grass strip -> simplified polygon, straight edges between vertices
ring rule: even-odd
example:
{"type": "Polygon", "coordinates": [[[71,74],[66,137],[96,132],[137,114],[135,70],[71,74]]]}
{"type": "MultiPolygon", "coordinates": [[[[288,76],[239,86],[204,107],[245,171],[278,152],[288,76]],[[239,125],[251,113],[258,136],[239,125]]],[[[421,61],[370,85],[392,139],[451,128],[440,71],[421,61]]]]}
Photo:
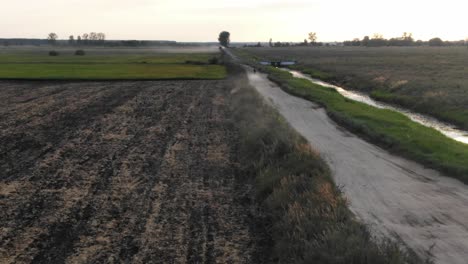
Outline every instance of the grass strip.
{"type": "Polygon", "coordinates": [[[383,89],[377,89],[370,92],[370,97],[377,100],[397,105],[400,105],[406,108],[411,109],[418,112],[431,115],[442,121],[446,122],[451,123],[463,129],[468,130],[468,109],[464,110],[463,109],[455,108],[442,104],[431,103],[427,102],[415,104],[415,99],[406,95],[401,95],[389,92],[383,89]]]}
{"type": "Polygon", "coordinates": [[[414,122],[404,115],[391,110],[377,108],[345,98],[333,89],[322,87],[307,80],[295,78],[289,73],[270,67],[264,68],[269,74],[269,78],[280,85],[286,92],[320,104],[325,107],[329,116],[335,121],[367,139],[389,150],[419,162],[429,167],[445,172],[449,176],[457,178],[466,184],[468,180],[468,146],[447,137],[435,130],[414,122]]]}
{"type": "Polygon", "coordinates": [[[138,51],[130,50],[128,54],[123,52],[119,53],[113,53],[109,50],[110,54],[96,54],[98,51],[90,51],[85,49],[86,56],[78,56],[74,55],[75,50],[63,51],[58,49],[59,56],[49,56],[47,51],[37,52],[20,52],[0,53],[0,64],[84,64],[136,64],[140,63],[157,64],[182,64],[188,61],[208,62],[208,60],[219,55],[216,53],[161,53],[137,54],[138,51]]]}
{"type": "Polygon", "coordinates": [[[0,79],[18,79],[29,80],[33,79],[62,80],[70,79],[79,80],[114,80],[165,79],[223,79],[226,75],[226,71],[224,67],[219,65],[199,65],[177,64],[0,64],[0,79]]]}
{"type": "Polygon", "coordinates": [[[76,56],[68,53],[57,56],[47,56],[46,54],[32,53],[13,53],[11,54],[0,54],[0,79],[19,80],[155,80],[222,79],[226,77],[226,70],[224,66],[218,64],[218,54],[214,53],[210,54],[155,54],[151,55],[127,54],[95,55],[76,56]]]}
{"type": "Polygon", "coordinates": [[[291,67],[319,79],[334,83],[334,84],[368,93],[375,99],[399,105],[413,111],[433,116],[443,121],[454,124],[463,129],[468,130],[468,98],[466,94],[468,86],[468,79],[466,73],[466,62],[468,58],[468,49],[461,47],[446,47],[442,48],[426,47],[382,47],[378,48],[360,47],[304,47],[270,48],[249,48],[235,49],[236,54],[256,59],[258,61],[267,60],[295,60],[299,63],[291,67]]]}
{"type": "Polygon", "coordinates": [[[392,104],[398,105],[417,112],[433,116],[438,119],[445,122],[451,123],[463,129],[468,129],[468,110],[464,110],[442,102],[432,101],[418,100],[420,97],[394,93],[389,91],[388,85],[380,84],[359,76],[352,76],[352,79],[345,75],[340,76],[336,74],[329,73],[318,70],[306,65],[297,64],[290,67],[292,69],[297,70],[309,75],[314,78],[333,83],[340,86],[350,87],[355,89],[359,89],[368,93],[370,97],[376,100],[392,104]]]}
{"type": "Polygon", "coordinates": [[[366,226],[358,222],[348,208],[346,200],[333,181],[328,167],[317,152],[310,147],[306,140],[293,130],[277,112],[263,101],[253,88],[248,86],[248,81],[242,70],[230,65],[231,78],[236,82],[230,104],[232,108],[235,123],[240,133],[241,143],[240,150],[243,176],[255,178],[258,199],[268,216],[269,228],[274,245],[271,251],[271,261],[275,263],[383,263],[422,263],[414,254],[403,252],[396,243],[386,240],[378,242],[370,234],[366,226]]]}

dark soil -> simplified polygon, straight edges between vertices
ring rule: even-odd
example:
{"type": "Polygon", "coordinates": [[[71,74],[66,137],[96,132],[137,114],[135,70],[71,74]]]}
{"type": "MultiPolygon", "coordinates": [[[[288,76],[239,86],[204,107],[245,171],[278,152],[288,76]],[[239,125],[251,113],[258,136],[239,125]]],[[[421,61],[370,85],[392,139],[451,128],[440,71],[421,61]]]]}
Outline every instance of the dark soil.
{"type": "Polygon", "coordinates": [[[239,138],[229,110],[230,81],[184,81],[162,82],[49,83],[43,82],[0,82],[0,263],[262,263],[265,248],[261,246],[266,237],[262,225],[262,216],[254,198],[252,182],[240,175],[238,147],[239,138]]]}

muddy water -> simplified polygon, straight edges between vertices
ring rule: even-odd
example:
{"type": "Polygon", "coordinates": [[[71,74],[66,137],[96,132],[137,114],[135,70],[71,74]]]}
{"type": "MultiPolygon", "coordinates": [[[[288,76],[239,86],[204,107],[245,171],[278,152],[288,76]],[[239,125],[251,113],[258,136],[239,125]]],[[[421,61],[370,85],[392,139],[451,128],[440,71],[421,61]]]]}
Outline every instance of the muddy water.
{"type": "Polygon", "coordinates": [[[415,122],[419,123],[428,127],[434,128],[446,136],[455,140],[463,143],[468,144],[468,131],[460,130],[451,125],[441,122],[434,118],[424,115],[413,112],[403,108],[397,107],[375,100],[371,98],[366,94],[355,91],[346,90],[341,87],[337,86],[331,84],[311,77],[300,72],[288,69],[282,69],[289,72],[295,77],[306,79],[314,83],[325,87],[332,88],[338,91],[339,93],[347,98],[357,101],[379,108],[384,109],[388,109],[396,111],[401,113],[405,115],[415,122]]]}

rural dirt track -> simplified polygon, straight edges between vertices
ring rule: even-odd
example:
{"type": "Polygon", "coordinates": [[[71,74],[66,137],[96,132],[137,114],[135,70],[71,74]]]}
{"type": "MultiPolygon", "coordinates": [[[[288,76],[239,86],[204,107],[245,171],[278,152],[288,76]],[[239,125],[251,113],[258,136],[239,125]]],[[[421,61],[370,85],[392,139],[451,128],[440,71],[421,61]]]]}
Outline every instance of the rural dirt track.
{"type": "Polygon", "coordinates": [[[261,263],[263,231],[259,224],[261,216],[255,202],[251,185],[238,175],[239,171],[236,130],[229,118],[228,96],[230,87],[225,81],[175,81],[177,82],[40,83],[0,82],[0,263],[261,263]]]}
{"type": "Polygon", "coordinates": [[[466,264],[468,259],[468,187],[459,181],[441,175],[418,164],[390,154],[386,151],[366,142],[343,129],[330,120],[324,110],[311,102],[289,95],[267,79],[265,74],[248,72],[249,81],[285,118],[290,124],[310,142],[312,146],[318,149],[329,164],[333,172],[337,185],[343,187],[344,194],[349,200],[352,211],[362,220],[369,225],[376,234],[392,236],[404,242],[417,253],[424,257],[431,257],[437,263],[466,264]]]}

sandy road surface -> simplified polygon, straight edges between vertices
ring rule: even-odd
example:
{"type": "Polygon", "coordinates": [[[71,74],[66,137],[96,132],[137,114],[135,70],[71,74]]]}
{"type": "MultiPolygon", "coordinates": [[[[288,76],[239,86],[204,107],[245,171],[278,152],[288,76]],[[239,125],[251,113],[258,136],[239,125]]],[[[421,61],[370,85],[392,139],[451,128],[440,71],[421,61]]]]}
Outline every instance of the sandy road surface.
{"type": "Polygon", "coordinates": [[[437,172],[427,169],[420,165],[393,155],[382,149],[366,142],[342,129],[329,119],[323,109],[308,101],[289,95],[267,79],[264,74],[255,74],[248,70],[250,83],[288,120],[290,124],[308,140],[313,146],[319,150],[332,168],[337,185],[342,186],[346,195],[350,201],[352,210],[360,219],[369,224],[375,233],[390,235],[400,239],[422,256],[433,255],[436,263],[468,264],[468,187],[460,182],[451,178],[441,176],[437,172]]]}
{"type": "Polygon", "coordinates": [[[237,133],[229,115],[228,98],[231,87],[226,81],[173,81],[167,82],[54,83],[16,82],[0,82],[0,263],[263,263],[258,249],[262,239],[252,187],[243,177],[238,177],[237,133]]]}

